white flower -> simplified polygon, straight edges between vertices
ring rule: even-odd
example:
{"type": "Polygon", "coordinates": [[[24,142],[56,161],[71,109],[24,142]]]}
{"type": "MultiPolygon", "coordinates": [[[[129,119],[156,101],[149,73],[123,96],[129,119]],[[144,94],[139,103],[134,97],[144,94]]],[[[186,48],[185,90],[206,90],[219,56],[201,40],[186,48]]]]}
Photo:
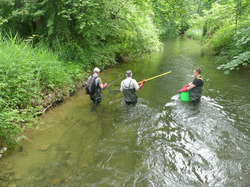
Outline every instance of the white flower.
{"type": "Polygon", "coordinates": [[[3,150],[6,151],[7,151],[7,147],[4,147],[3,150]]]}

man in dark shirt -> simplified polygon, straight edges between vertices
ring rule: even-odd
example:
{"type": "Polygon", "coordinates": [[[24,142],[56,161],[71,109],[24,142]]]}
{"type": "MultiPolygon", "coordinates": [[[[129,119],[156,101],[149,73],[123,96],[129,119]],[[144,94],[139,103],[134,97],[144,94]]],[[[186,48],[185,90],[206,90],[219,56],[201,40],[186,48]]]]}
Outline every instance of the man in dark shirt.
{"type": "Polygon", "coordinates": [[[189,91],[190,100],[193,102],[198,102],[200,100],[202,91],[202,87],[204,83],[204,79],[203,78],[200,74],[201,74],[201,70],[200,68],[196,68],[195,70],[194,68],[193,74],[195,77],[195,79],[190,83],[184,87],[179,91],[179,93],[183,92],[187,92],[189,91]]]}
{"type": "Polygon", "coordinates": [[[102,98],[102,94],[101,90],[106,88],[107,87],[107,83],[103,84],[102,85],[102,81],[100,77],[99,78],[100,70],[97,66],[95,69],[94,67],[93,75],[89,77],[88,81],[89,79],[90,81],[91,77],[94,77],[95,79],[94,83],[95,85],[95,90],[93,94],[90,94],[91,101],[92,99],[94,103],[94,106],[93,111],[97,110],[96,109],[96,106],[101,102],[102,98]]]}
{"type": "Polygon", "coordinates": [[[186,88],[189,90],[190,99],[192,102],[196,102],[200,100],[202,91],[202,87],[204,83],[204,79],[203,78],[200,74],[201,74],[201,69],[197,68],[198,69],[194,69],[193,74],[195,77],[194,81],[188,85],[190,85],[190,86],[186,88]]]}

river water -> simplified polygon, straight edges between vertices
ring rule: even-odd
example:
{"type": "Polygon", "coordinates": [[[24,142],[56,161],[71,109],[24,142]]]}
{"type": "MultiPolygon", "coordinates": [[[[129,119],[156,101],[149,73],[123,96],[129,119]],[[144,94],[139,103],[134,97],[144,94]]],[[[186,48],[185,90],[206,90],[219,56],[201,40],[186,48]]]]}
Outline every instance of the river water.
{"type": "Polygon", "coordinates": [[[177,38],[164,41],[164,51],[147,56],[137,62],[123,63],[101,72],[102,81],[110,83],[115,80],[129,69],[133,71],[133,77],[138,81],[172,70],[172,73],[145,83],[144,87],[138,93],[139,99],[137,107],[125,108],[123,94],[112,94],[111,89],[119,89],[120,80],[112,84],[108,89],[104,90],[102,103],[98,106],[96,112],[90,112],[93,105],[83,89],[57,107],[52,109],[43,117],[45,124],[40,126],[42,130],[26,132],[28,139],[20,150],[13,152],[0,160],[0,186],[131,186],[226,186],[250,186],[250,125],[250,96],[250,70],[233,72],[228,76],[217,70],[213,58],[206,55],[198,42],[185,38],[177,38]],[[180,101],[178,91],[182,87],[193,80],[192,73],[195,67],[200,67],[205,80],[201,102],[195,106],[190,103],[180,101]]]}

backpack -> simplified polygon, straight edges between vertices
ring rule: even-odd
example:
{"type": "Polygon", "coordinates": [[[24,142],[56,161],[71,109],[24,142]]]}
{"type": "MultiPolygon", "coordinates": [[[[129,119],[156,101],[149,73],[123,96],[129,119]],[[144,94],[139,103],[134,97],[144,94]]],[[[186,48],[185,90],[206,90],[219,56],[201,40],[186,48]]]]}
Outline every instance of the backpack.
{"type": "Polygon", "coordinates": [[[85,88],[87,94],[93,95],[95,92],[97,87],[95,83],[96,78],[97,78],[99,77],[95,77],[92,75],[89,79],[85,88]]]}

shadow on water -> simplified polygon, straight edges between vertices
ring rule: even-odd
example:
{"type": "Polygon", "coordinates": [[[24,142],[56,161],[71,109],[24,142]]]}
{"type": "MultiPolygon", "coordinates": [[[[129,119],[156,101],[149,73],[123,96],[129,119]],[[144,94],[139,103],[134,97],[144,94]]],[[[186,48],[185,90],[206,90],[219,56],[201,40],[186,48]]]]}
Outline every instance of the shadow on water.
{"type": "MultiPolygon", "coordinates": [[[[27,132],[30,141],[24,143],[22,150],[14,152],[0,160],[0,186],[143,186],[249,186],[250,162],[249,110],[250,110],[249,98],[245,92],[250,93],[248,72],[235,73],[231,76],[226,76],[217,71],[210,58],[203,54],[200,46],[197,42],[183,38],[165,41],[165,51],[154,54],[137,63],[131,62],[117,65],[102,72],[101,76],[104,82],[111,82],[117,79],[119,75],[129,69],[133,71],[134,78],[138,81],[172,70],[175,72],[145,84],[142,90],[138,92],[139,100],[136,107],[125,107],[123,94],[109,94],[108,90],[103,90],[103,99],[95,112],[91,112],[93,105],[88,96],[82,90],[66,102],[51,110],[44,116],[46,130],[27,132]],[[192,80],[192,69],[197,66],[202,68],[206,80],[201,101],[197,106],[187,102],[181,102],[176,94],[181,87],[192,80]]],[[[119,84],[115,82],[110,88],[119,90],[119,84]]]]}

